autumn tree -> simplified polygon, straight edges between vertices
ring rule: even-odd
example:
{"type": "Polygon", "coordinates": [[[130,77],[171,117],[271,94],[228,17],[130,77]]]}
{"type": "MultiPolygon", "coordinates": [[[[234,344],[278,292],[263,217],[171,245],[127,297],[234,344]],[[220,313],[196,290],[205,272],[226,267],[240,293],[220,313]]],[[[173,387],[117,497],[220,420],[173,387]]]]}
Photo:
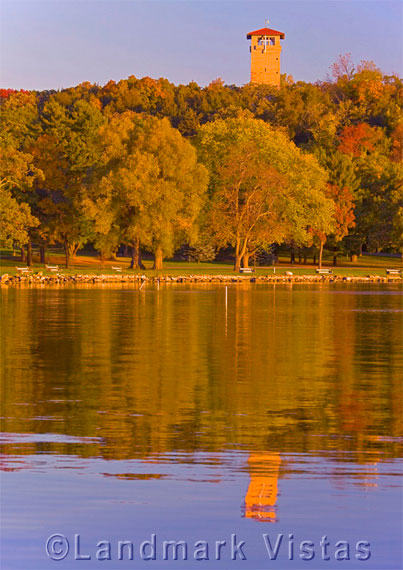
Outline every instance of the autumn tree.
{"type": "Polygon", "coordinates": [[[356,157],[373,152],[376,148],[383,140],[384,136],[380,128],[372,127],[366,123],[361,123],[359,124],[350,126],[343,128],[339,136],[339,143],[338,150],[342,153],[356,157]]]}
{"type": "MultiPolygon", "coordinates": [[[[355,214],[356,222],[352,237],[359,245],[360,252],[364,244],[370,249],[380,250],[390,248],[396,248],[400,250],[400,240],[395,228],[399,226],[399,198],[402,186],[402,170],[401,161],[395,159],[399,149],[399,145],[394,138],[389,139],[386,135],[385,130],[378,127],[372,127],[366,123],[360,123],[345,128],[340,132],[338,149],[350,159],[354,168],[356,177],[360,179],[360,186],[355,196],[355,214]]],[[[398,128],[393,131],[394,136],[400,132],[398,128]]]]}
{"type": "Polygon", "coordinates": [[[224,246],[230,243],[235,246],[235,263],[234,270],[239,271],[241,263],[244,267],[248,267],[250,257],[260,246],[274,242],[280,242],[284,238],[286,225],[280,222],[278,210],[285,204],[279,205],[284,199],[285,180],[268,162],[261,160],[254,144],[245,142],[234,148],[217,168],[218,185],[210,205],[210,228],[216,237],[219,246],[224,246]]]}
{"type": "Polygon", "coordinates": [[[38,206],[47,225],[48,239],[63,244],[67,268],[79,248],[89,239],[88,220],[82,207],[81,190],[82,186],[99,162],[98,132],[105,120],[97,106],[90,102],[79,100],[67,109],[52,97],[45,106],[41,115],[41,121],[43,125],[43,133],[35,142],[32,148],[36,163],[44,174],[44,182],[37,185],[37,192],[41,198],[38,206]]]}
{"type": "Polygon", "coordinates": [[[102,259],[114,254],[120,242],[131,246],[132,252],[131,268],[138,268],[142,266],[140,251],[140,244],[146,237],[144,230],[146,225],[147,207],[153,199],[154,187],[150,182],[157,173],[157,169],[152,157],[143,153],[137,144],[136,138],[138,134],[135,122],[136,115],[130,111],[125,113],[112,115],[105,126],[101,129],[99,138],[101,163],[91,180],[83,189],[83,204],[87,216],[91,221],[91,235],[95,246],[100,252],[102,259]]]}
{"type": "Polygon", "coordinates": [[[231,244],[235,249],[235,259],[234,270],[238,271],[242,262],[247,265],[249,256],[259,247],[292,239],[299,243],[307,243],[309,239],[308,226],[313,217],[320,220],[322,225],[327,227],[333,212],[333,203],[324,196],[325,174],[312,155],[303,154],[282,132],[275,130],[262,121],[251,118],[247,113],[233,119],[218,120],[201,128],[197,143],[201,160],[208,166],[211,177],[210,187],[211,201],[210,215],[211,229],[220,245],[231,244]]]}
{"type": "MultiPolygon", "coordinates": [[[[30,267],[32,264],[32,240],[34,229],[38,227],[39,223],[36,217],[32,218],[36,223],[28,223],[29,217],[32,213],[32,208],[35,208],[36,198],[33,188],[35,181],[39,180],[43,178],[43,174],[34,164],[34,160],[32,155],[20,151],[11,144],[7,144],[8,137],[5,139],[0,135],[0,184],[3,194],[3,207],[6,202],[10,202],[9,225],[13,225],[13,216],[19,211],[17,218],[22,220],[18,227],[19,238],[15,240],[21,247],[21,260],[25,262],[25,251],[24,246],[27,245],[27,257],[26,262],[30,267]],[[25,236],[26,240],[22,241],[22,236],[25,236]],[[24,231],[20,231],[21,227],[24,227],[24,231]]],[[[3,212],[2,216],[4,221],[7,212],[3,212]]]]}
{"type": "MultiPolygon", "coordinates": [[[[173,253],[175,247],[184,240],[193,238],[196,227],[196,219],[204,202],[207,182],[207,173],[204,167],[198,164],[195,148],[183,138],[179,132],[171,127],[168,120],[126,112],[121,115],[114,115],[100,133],[105,146],[101,171],[101,179],[89,188],[87,199],[88,211],[92,213],[97,233],[118,239],[131,244],[137,254],[141,244],[151,250],[155,256],[154,269],[161,269],[163,258],[173,253]]],[[[138,257],[133,259],[133,266],[138,265],[138,257]]]]}
{"type": "Polygon", "coordinates": [[[6,189],[3,184],[0,184],[0,242],[3,247],[10,247],[15,244],[22,245],[26,244],[29,239],[29,231],[33,228],[39,226],[39,220],[33,216],[27,203],[20,203],[12,196],[11,192],[6,189]]]}
{"type": "MultiPolygon", "coordinates": [[[[331,229],[331,236],[336,244],[341,241],[344,237],[348,235],[349,229],[355,227],[354,203],[352,191],[347,187],[342,187],[332,184],[328,184],[325,192],[327,197],[333,201],[334,205],[334,209],[333,218],[334,222],[331,229]]],[[[329,234],[322,228],[318,228],[312,232],[317,235],[320,244],[319,253],[319,268],[322,268],[323,249],[329,234]]],[[[335,265],[337,261],[337,252],[334,246],[333,264],[335,265]]]]}
{"type": "MultiPolygon", "coordinates": [[[[38,198],[35,192],[35,184],[38,180],[43,179],[43,173],[35,164],[34,158],[30,150],[30,146],[40,132],[39,117],[36,94],[22,91],[11,93],[0,107],[0,117],[2,128],[0,134],[0,184],[19,205],[28,204],[28,211],[37,216],[36,207],[38,198]]],[[[17,240],[21,248],[21,260],[26,261],[28,265],[32,265],[32,240],[37,234],[37,223],[27,225],[23,235],[26,235],[26,242],[22,243],[21,239],[17,240]],[[25,244],[28,253],[25,260],[25,244]]],[[[21,212],[26,212],[26,208],[22,208],[21,212]]]]}
{"type": "MultiPolygon", "coordinates": [[[[333,251],[333,263],[337,264],[338,247],[343,239],[348,235],[350,230],[355,227],[355,213],[354,215],[355,201],[359,195],[360,183],[360,179],[357,174],[354,163],[350,156],[347,156],[336,150],[332,152],[326,151],[322,149],[317,149],[316,154],[321,165],[325,170],[327,174],[327,184],[325,192],[328,198],[334,202],[333,227],[330,236],[330,241],[333,251]]],[[[322,231],[317,231],[316,236],[320,243],[319,252],[319,268],[322,264],[322,258],[324,245],[328,242],[329,235],[322,231]]]]}

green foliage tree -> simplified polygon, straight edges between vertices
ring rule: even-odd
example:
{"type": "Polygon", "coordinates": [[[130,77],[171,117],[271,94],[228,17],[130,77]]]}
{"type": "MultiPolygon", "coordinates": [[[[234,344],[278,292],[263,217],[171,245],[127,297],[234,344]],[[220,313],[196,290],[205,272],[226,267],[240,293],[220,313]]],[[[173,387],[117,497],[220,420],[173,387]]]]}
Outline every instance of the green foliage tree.
{"type": "Polygon", "coordinates": [[[360,171],[362,182],[360,194],[356,209],[357,225],[357,232],[369,250],[377,251],[393,249],[401,252],[401,243],[402,239],[400,221],[403,193],[403,169],[402,164],[390,162],[385,156],[374,156],[359,162],[358,167],[360,171]]]}

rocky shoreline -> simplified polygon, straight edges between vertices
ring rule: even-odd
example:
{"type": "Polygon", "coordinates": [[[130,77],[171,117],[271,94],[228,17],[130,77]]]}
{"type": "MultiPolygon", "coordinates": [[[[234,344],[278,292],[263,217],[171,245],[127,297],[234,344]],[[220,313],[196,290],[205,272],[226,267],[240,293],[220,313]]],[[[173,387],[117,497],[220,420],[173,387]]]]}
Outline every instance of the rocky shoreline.
{"type": "Polygon", "coordinates": [[[0,285],[14,286],[19,285],[39,286],[48,285],[78,285],[129,284],[141,287],[147,284],[153,285],[183,283],[202,283],[231,284],[254,283],[260,284],[277,283],[359,283],[403,283],[402,277],[398,275],[391,275],[381,276],[377,275],[357,276],[320,275],[279,275],[275,274],[267,275],[192,275],[172,276],[166,275],[150,277],[138,274],[132,275],[123,274],[101,275],[91,275],[79,274],[73,275],[53,274],[47,275],[40,272],[31,274],[13,275],[3,274],[0,278],[0,285]]]}

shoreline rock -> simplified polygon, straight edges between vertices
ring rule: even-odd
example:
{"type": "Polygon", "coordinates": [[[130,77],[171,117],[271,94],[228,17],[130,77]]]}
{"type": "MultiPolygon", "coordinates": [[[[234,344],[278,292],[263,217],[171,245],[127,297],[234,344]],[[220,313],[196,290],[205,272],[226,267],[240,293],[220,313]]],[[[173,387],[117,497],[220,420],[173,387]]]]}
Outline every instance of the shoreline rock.
{"type": "Polygon", "coordinates": [[[166,275],[150,277],[138,274],[132,275],[120,274],[102,275],[87,275],[83,274],[65,275],[61,273],[48,275],[39,272],[29,274],[15,275],[3,274],[0,278],[0,285],[14,286],[19,285],[41,286],[48,285],[73,285],[136,284],[140,286],[147,283],[152,285],[169,284],[182,284],[186,283],[201,284],[205,283],[228,284],[252,283],[256,284],[303,283],[319,284],[328,283],[383,283],[387,284],[394,283],[403,283],[401,275],[387,275],[383,276],[377,275],[355,276],[321,275],[280,275],[276,274],[255,276],[237,275],[195,275],[191,274],[175,276],[166,275]]]}

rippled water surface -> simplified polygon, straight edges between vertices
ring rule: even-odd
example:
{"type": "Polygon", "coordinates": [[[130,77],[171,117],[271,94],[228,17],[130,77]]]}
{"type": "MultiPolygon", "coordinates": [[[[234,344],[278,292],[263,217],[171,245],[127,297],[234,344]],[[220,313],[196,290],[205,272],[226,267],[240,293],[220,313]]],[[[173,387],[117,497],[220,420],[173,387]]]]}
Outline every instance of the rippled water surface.
{"type": "Polygon", "coordinates": [[[141,290],[115,287],[3,289],[1,310],[2,434],[1,513],[2,569],[153,568],[263,569],[340,568],[399,569],[401,564],[402,501],[401,472],[402,291],[396,286],[349,286],[259,285],[247,284],[230,287],[191,285],[141,290]],[[169,546],[165,561],[163,541],[184,541],[175,561],[169,546]],[[270,548],[278,544],[277,558],[270,561],[270,548]],[[245,542],[237,552],[232,542],[245,542]],[[65,536],[47,543],[55,533],[65,536]],[[225,541],[217,553],[216,541],[225,541]],[[154,560],[142,560],[154,551],[154,560]],[[130,541],[124,549],[118,541],[130,541]]]}

